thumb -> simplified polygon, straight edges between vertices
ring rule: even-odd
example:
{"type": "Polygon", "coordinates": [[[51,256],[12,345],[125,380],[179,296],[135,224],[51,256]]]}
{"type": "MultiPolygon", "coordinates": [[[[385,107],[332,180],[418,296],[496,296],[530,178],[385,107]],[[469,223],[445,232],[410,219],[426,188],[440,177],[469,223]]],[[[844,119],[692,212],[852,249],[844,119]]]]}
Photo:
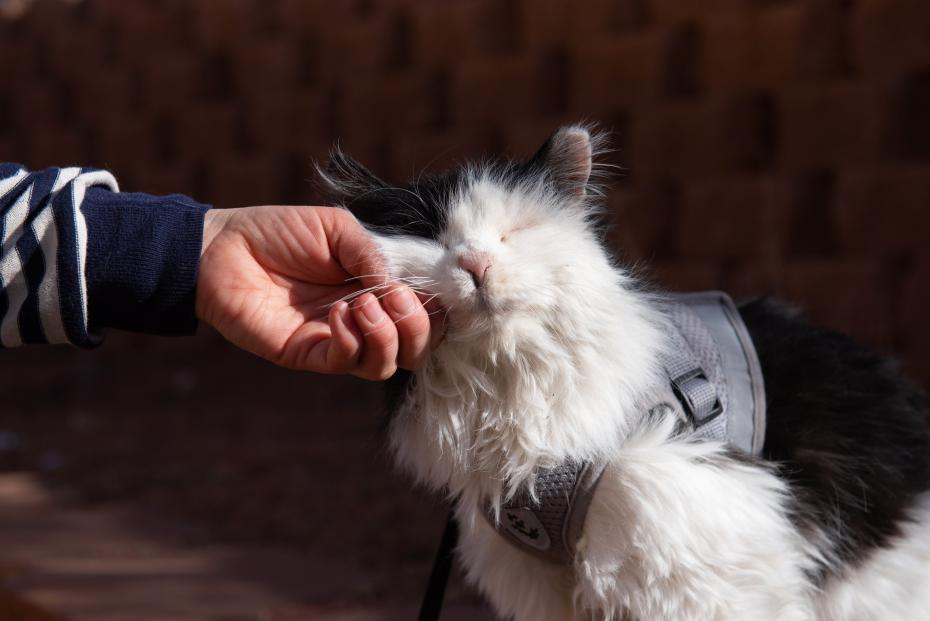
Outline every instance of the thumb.
{"type": "Polygon", "coordinates": [[[329,240],[331,253],[349,276],[358,278],[365,287],[369,287],[387,284],[390,279],[387,262],[377,242],[370,232],[365,229],[351,213],[344,209],[333,209],[329,240]]]}

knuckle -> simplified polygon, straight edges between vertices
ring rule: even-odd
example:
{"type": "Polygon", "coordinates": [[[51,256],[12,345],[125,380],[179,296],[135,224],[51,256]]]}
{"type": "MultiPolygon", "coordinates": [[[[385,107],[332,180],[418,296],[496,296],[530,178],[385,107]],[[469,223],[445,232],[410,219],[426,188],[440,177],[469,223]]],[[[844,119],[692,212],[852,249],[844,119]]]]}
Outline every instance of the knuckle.
{"type": "Polygon", "coordinates": [[[429,320],[422,308],[414,314],[402,320],[397,322],[397,331],[403,345],[410,343],[417,344],[428,339],[430,328],[429,320]]]}
{"type": "Polygon", "coordinates": [[[396,342],[398,338],[398,334],[397,330],[391,322],[386,321],[375,329],[368,333],[366,339],[369,345],[381,349],[386,349],[392,347],[396,342]]]}
{"type": "Polygon", "coordinates": [[[424,308],[420,307],[419,309],[398,323],[399,327],[403,323],[403,328],[409,337],[417,337],[421,336],[425,337],[428,333],[430,328],[429,319],[424,308]]]}
{"type": "Polygon", "coordinates": [[[357,357],[357,352],[353,352],[351,348],[344,345],[335,348],[327,361],[328,366],[337,373],[344,373],[351,369],[355,364],[357,357]]]}

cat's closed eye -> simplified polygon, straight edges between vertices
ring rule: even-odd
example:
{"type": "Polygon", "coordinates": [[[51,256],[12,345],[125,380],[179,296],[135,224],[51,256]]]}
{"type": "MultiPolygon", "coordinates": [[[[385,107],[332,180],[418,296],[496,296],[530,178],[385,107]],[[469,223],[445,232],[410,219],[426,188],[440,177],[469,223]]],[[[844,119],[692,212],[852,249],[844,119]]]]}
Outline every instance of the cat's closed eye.
{"type": "Polygon", "coordinates": [[[525,224],[511,228],[506,232],[501,234],[500,239],[501,242],[507,242],[510,238],[513,235],[531,228],[537,224],[535,223],[529,223],[525,224]]]}

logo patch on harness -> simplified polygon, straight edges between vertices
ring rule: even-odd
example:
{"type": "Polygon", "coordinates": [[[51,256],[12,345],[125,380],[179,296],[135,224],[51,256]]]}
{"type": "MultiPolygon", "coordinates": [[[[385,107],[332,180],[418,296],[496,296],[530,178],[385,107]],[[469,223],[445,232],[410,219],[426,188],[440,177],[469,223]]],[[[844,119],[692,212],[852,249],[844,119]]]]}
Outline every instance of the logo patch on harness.
{"type": "Polygon", "coordinates": [[[511,508],[502,510],[501,523],[509,534],[523,544],[539,550],[548,550],[551,544],[550,538],[539,520],[530,509],[511,508]]]}

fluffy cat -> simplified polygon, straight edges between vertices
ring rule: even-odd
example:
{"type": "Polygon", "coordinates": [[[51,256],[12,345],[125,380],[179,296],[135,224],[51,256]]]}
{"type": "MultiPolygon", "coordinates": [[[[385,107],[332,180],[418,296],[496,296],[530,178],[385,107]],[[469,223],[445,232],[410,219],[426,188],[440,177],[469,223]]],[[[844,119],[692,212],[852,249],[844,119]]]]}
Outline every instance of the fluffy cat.
{"type": "Polygon", "coordinates": [[[641,286],[605,252],[595,223],[598,214],[597,153],[601,139],[583,126],[560,128],[530,160],[466,166],[399,186],[389,185],[340,152],[334,152],[324,178],[340,200],[377,238],[395,276],[437,296],[447,314],[447,334],[423,370],[399,373],[389,382],[390,440],[397,462],[428,486],[455,499],[461,537],[457,555],[468,576],[504,619],[529,620],[815,620],[930,619],[930,434],[922,396],[889,363],[842,336],[814,326],[776,301],[756,300],[739,307],[761,359],[768,402],[768,425],[762,460],[715,442],[695,442],[677,433],[674,419],[647,417],[635,404],[662,376],[658,359],[668,345],[658,295],[641,286]],[[534,471],[573,457],[610,463],[593,498],[571,566],[554,565],[513,547],[490,526],[484,514],[521,486],[532,486],[534,471]]]}

